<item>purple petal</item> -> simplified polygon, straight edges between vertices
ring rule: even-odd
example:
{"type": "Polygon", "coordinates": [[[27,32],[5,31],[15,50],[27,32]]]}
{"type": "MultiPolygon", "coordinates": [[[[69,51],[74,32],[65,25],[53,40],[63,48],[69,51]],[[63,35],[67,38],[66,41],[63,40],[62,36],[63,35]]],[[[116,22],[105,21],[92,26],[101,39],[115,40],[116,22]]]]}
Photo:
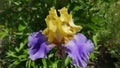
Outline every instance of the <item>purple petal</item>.
{"type": "Polygon", "coordinates": [[[94,45],[91,40],[87,40],[87,38],[82,34],[79,33],[75,35],[73,39],[68,42],[65,46],[67,50],[66,50],[68,54],[68,56],[72,58],[73,64],[76,66],[82,66],[80,67],[85,68],[87,66],[86,62],[88,61],[90,53],[94,50],[94,45]]]}
{"type": "Polygon", "coordinates": [[[41,31],[39,32],[35,32],[30,34],[28,38],[28,47],[30,47],[29,50],[29,58],[33,60],[35,60],[39,58],[46,58],[47,53],[55,46],[50,45],[46,39],[45,35],[42,34],[41,31]]]}

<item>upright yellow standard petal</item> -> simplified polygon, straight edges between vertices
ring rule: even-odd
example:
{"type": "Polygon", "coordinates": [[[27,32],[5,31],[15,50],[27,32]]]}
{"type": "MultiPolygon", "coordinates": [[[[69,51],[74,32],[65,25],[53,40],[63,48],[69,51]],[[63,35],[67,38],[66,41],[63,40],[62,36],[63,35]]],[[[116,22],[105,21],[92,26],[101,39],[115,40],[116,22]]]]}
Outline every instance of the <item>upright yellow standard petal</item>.
{"type": "Polygon", "coordinates": [[[49,14],[46,18],[45,20],[47,25],[47,28],[43,31],[43,35],[44,33],[47,37],[49,42],[58,44],[61,43],[65,43],[71,39],[74,35],[75,34],[81,30],[83,28],[80,26],[75,25],[72,19],[72,15],[68,13],[67,7],[66,9],[65,7],[59,10],[60,16],[58,16],[56,10],[52,8],[50,9],[49,14]]]}

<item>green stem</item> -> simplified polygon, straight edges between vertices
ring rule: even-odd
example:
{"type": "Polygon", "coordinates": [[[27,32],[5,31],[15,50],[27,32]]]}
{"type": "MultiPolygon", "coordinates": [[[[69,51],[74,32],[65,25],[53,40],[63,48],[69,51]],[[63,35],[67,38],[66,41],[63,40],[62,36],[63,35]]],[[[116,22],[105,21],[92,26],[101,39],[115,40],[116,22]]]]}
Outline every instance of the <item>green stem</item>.
{"type": "Polygon", "coordinates": [[[65,57],[63,57],[62,60],[62,68],[65,68],[65,57]]]}

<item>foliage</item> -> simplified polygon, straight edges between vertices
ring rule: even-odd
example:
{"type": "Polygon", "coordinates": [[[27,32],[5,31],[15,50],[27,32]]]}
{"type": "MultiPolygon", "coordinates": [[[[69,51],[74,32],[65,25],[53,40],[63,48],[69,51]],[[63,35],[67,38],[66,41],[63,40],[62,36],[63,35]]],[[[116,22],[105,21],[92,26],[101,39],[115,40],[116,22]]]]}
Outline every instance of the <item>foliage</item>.
{"type": "Polygon", "coordinates": [[[103,52],[104,53],[106,54],[106,52],[109,53],[111,58],[116,58],[118,62],[115,62],[115,67],[118,68],[120,67],[119,58],[120,54],[120,48],[119,44],[120,38],[119,32],[120,33],[119,28],[120,30],[120,23],[119,25],[120,19],[119,18],[120,13],[119,9],[120,5],[120,1],[114,0],[67,0],[35,0],[37,1],[31,0],[5,0],[0,3],[3,3],[3,8],[0,7],[0,43],[2,40],[2,44],[0,46],[0,68],[7,68],[5,67],[14,68],[44,68],[42,67],[46,68],[50,67],[51,68],[59,68],[64,60],[65,64],[63,65],[69,68],[70,67],[75,67],[71,64],[71,60],[69,57],[65,57],[62,61],[60,57],[55,57],[54,54],[55,49],[50,52],[47,59],[40,59],[36,61],[31,61],[28,57],[28,53],[27,40],[28,36],[31,32],[40,31],[38,30],[43,29],[46,27],[45,20],[44,20],[47,15],[50,8],[53,7],[57,9],[59,9],[63,7],[67,7],[69,10],[69,11],[73,16],[74,22],[78,25],[82,25],[83,29],[82,29],[81,33],[85,34],[88,38],[92,39],[95,45],[94,53],[92,53],[90,59],[91,61],[97,63],[101,61],[98,61],[99,58],[104,56],[103,52]]]}
{"type": "Polygon", "coordinates": [[[120,10],[119,12],[120,6],[120,1],[117,2],[112,5],[111,4],[111,8],[114,8],[109,10],[112,10],[111,14],[112,18],[111,17],[112,21],[111,26],[108,27],[111,29],[111,33],[110,34],[111,36],[109,42],[108,40],[109,45],[108,43],[109,47],[110,45],[109,49],[108,49],[111,55],[111,57],[116,58],[117,58],[117,62],[115,62],[115,67],[118,68],[120,67],[120,59],[119,61],[120,55],[120,45],[119,47],[120,43],[119,40],[120,42],[120,30],[119,32],[120,28],[120,23],[119,25],[120,19],[120,10]]]}

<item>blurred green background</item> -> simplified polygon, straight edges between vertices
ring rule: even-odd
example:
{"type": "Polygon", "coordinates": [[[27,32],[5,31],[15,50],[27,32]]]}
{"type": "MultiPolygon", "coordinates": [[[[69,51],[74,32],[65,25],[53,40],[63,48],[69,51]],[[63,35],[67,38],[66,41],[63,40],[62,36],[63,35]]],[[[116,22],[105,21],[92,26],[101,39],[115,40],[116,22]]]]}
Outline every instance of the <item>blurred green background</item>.
{"type": "MultiPolygon", "coordinates": [[[[38,31],[45,28],[46,27],[45,20],[44,20],[48,14],[49,8],[53,7],[58,10],[59,9],[63,7],[67,7],[69,11],[73,16],[74,21],[76,25],[81,25],[83,28],[81,32],[82,33],[84,34],[94,42],[95,46],[94,52],[91,55],[88,64],[87,68],[120,68],[120,0],[0,0],[0,68],[61,68],[61,64],[62,62],[61,58],[57,57],[54,56],[55,50],[53,50],[48,54],[48,58],[46,59],[40,59],[35,61],[31,61],[28,57],[28,46],[27,48],[28,35],[33,32],[38,31]]],[[[71,60],[70,58],[66,56],[65,63],[65,67],[68,68],[77,68],[72,65],[71,60]]]]}

